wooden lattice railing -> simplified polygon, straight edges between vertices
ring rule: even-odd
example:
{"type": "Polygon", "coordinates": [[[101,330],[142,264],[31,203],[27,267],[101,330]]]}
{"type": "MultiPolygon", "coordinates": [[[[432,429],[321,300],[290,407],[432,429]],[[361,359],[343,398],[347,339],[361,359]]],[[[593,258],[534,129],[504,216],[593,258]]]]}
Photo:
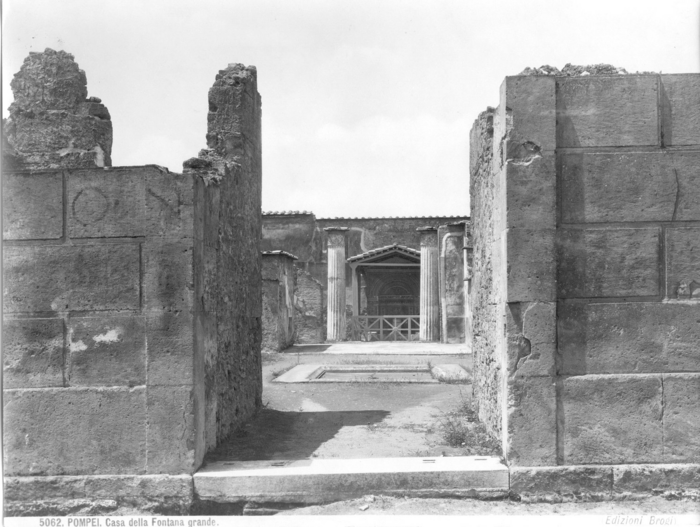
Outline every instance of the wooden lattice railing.
{"type": "Polygon", "coordinates": [[[373,341],[417,341],[419,337],[419,323],[420,317],[417,315],[395,315],[373,316],[360,315],[351,317],[348,330],[350,340],[370,342],[373,341]]]}

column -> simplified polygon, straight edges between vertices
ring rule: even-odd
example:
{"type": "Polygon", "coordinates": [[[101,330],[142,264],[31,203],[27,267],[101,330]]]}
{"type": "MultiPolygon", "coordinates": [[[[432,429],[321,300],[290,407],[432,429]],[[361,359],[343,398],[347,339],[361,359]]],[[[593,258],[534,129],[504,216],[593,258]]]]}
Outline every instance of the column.
{"type": "Polygon", "coordinates": [[[359,272],[357,268],[357,264],[351,264],[352,301],[353,316],[358,316],[360,313],[360,297],[359,293],[360,287],[359,272]]]}
{"type": "Polygon", "coordinates": [[[330,227],[324,229],[327,234],[327,263],[328,267],[327,276],[327,333],[326,340],[330,342],[341,341],[345,339],[346,325],[346,287],[345,268],[346,264],[345,249],[347,227],[330,227]]]}
{"type": "Polygon", "coordinates": [[[439,295],[438,272],[438,244],[437,227],[423,227],[417,229],[420,233],[421,266],[420,271],[420,329],[419,333],[420,341],[439,341],[439,295]]]}

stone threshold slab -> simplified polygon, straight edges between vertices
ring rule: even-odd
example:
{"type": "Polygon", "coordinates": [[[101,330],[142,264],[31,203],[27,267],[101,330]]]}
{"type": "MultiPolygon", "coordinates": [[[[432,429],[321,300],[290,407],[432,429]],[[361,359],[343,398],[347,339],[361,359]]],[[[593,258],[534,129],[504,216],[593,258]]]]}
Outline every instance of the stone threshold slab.
{"type": "Polygon", "coordinates": [[[370,364],[365,365],[321,364],[299,364],[272,381],[278,383],[345,383],[349,382],[372,383],[390,382],[395,383],[437,383],[441,382],[466,383],[470,380],[469,372],[459,364],[439,364],[431,367],[427,365],[392,365],[370,364]]]}
{"type": "Polygon", "coordinates": [[[369,494],[433,497],[457,496],[464,497],[499,497],[508,494],[509,480],[508,468],[496,457],[469,456],[465,457],[339,459],[317,459],[239,462],[219,462],[208,465],[194,475],[194,490],[201,500],[232,503],[246,501],[289,503],[319,503],[357,498],[369,494]]]}

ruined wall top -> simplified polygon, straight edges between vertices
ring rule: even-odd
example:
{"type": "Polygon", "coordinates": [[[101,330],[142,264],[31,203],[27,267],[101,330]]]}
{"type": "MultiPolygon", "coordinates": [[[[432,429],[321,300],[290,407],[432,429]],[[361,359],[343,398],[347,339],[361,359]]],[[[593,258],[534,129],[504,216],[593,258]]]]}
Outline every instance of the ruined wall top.
{"type": "MultiPolygon", "coordinates": [[[[624,68],[604,63],[585,65],[575,65],[568,62],[561,70],[556,67],[548,65],[543,65],[539,67],[527,67],[517,75],[520,76],[549,75],[558,76],[564,76],[611,75],[623,75],[632,74],[624,68]]],[[[657,74],[654,72],[637,72],[633,74],[657,74]]]]}
{"type": "Polygon", "coordinates": [[[9,109],[10,115],[4,124],[3,156],[9,169],[30,169],[100,167],[111,166],[112,128],[110,113],[97,97],[88,97],[86,76],[69,52],[47,49],[43,52],[31,52],[11,82],[14,100],[9,109]]]}
{"type": "Polygon", "coordinates": [[[87,82],[85,73],[74,60],[74,56],[64,51],[56,51],[47,48],[43,53],[31,52],[24,62],[19,72],[15,74],[11,84],[14,100],[10,107],[10,113],[50,110],[65,110],[76,109],[87,97],[87,82]]]}
{"type": "Polygon", "coordinates": [[[216,75],[215,81],[208,94],[209,109],[208,116],[208,126],[206,139],[208,148],[214,150],[216,154],[225,158],[231,156],[234,151],[243,146],[241,142],[244,136],[251,137],[256,132],[251,128],[254,123],[245,121],[245,115],[238,111],[245,97],[248,103],[258,107],[260,97],[257,91],[257,72],[255,66],[247,66],[237,63],[233,63],[216,75]]]}
{"type": "Polygon", "coordinates": [[[219,71],[208,94],[207,132],[206,136],[207,148],[200,151],[197,157],[190,158],[183,163],[184,171],[199,170],[212,168],[216,171],[223,172],[228,164],[236,164],[238,158],[259,148],[260,142],[260,115],[261,99],[257,89],[257,71],[255,66],[247,66],[237,63],[231,63],[224,69],[219,71]]]}

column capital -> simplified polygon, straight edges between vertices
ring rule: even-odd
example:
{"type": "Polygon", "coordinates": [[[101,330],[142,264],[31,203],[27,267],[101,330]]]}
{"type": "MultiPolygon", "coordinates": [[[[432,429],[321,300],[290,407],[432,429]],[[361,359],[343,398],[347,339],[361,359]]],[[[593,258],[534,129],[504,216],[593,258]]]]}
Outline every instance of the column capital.
{"type": "Polygon", "coordinates": [[[420,234],[420,245],[428,247],[437,247],[438,241],[437,233],[438,229],[435,227],[429,226],[421,227],[416,229],[420,234]]]}
{"type": "Polygon", "coordinates": [[[459,222],[449,223],[446,225],[448,232],[455,233],[463,233],[465,230],[465,222],[461,221],[459,222]]]}
{"type": "Polygon", "coordinates": [[[327,247],[345,247],[346,234],[349,229],[346,227],[327,227],[323,229],[327,234],[327,247]]]}

